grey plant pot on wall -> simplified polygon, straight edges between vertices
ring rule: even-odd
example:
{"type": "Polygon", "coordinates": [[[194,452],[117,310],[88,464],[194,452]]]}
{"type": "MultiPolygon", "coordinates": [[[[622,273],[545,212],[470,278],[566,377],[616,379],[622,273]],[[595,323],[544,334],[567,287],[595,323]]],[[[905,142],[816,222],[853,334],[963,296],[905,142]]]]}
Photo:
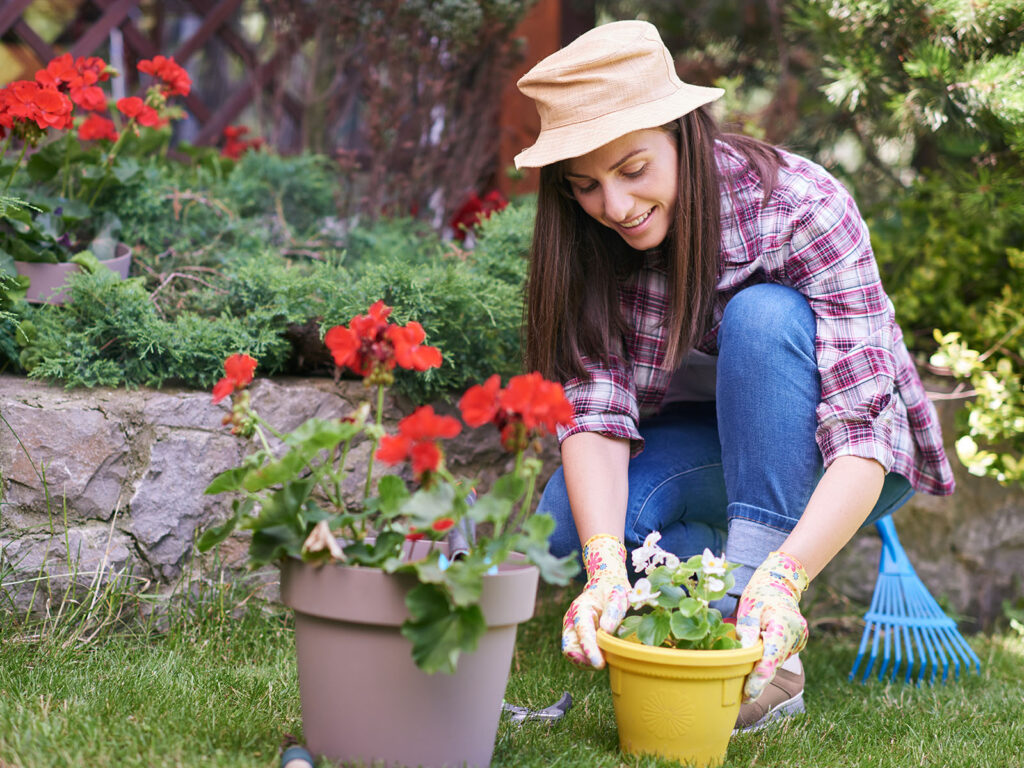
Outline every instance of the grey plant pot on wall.
{"type": "MultiPolygon", "coordinates": [[[[66,282],[70,274],[77,272],[82,268],[77,264],[72,262],[56,263],[45,263],[14,261],[17,274],[30,277],[30,284],[26,292],[26,300],[30,303],[46,303],[59,305],[65,303],[68,299],[66,282]]],[[[130,271],[132,256],[131,248],[122,242],[116,246],[114,258],[100,262],[124,279],[128,277],[130,271]]]]}
{"type": "MultiPolygon", "coordinates": [[[[412,576],[386,574],[382,570],[333,564],[317,567],[291,558],[281,566],[281,594],[283,602],[294,610],[297,660],[305,744],[313,754],[341,762],[412,766],[485,768],[490,765],[515,643],[517,625],[533,616],[539,573],[536,567],[513,561],[502,565],[496,574],[485,576],[480,605],[488,627],[475,652],[461,654],[455,675],[425,673],[412,662],[410,642],[399,631],[407,615],[405,595],[416,583],[412,576]]],[[[412,558],[424,556],[430,542],[416,542],[412,558]]]]}

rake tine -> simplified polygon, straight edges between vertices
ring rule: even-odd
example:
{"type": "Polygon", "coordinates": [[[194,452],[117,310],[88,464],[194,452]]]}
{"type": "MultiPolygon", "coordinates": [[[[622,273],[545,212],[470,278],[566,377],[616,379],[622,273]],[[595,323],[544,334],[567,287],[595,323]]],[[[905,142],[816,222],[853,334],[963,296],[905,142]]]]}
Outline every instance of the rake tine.
{"type": "Polygon", "coordinates": [[[875,522],[883,543],[878,576],[869,609],[865,616],[865,627],[849,679],[855,680],[868,653],[861,680],[865,683],[873,671],[875,662],[879,660],[878,680],[884,680],[887,672],[891,681],[896,681],[902,666],[906,665],[903,677],[905,682],[919,685],[926,680],[933,685],[941,671],[940,682],[947,683],[951,666],[954,679],[959,679],[961,667],[980,673],[980,660],[956,627],[956,623],[946,614],[916,573],[900,543],[891,518],[887,517],[875,522]]]}

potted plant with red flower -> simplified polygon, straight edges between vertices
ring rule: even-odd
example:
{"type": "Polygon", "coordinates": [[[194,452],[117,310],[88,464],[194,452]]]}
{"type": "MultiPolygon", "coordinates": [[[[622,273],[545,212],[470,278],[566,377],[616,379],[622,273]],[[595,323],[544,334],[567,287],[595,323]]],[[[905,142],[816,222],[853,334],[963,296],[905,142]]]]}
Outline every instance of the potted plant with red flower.
{"type": "Polygon", "coordinates": [[[118,100],[111,111],[103,84],[119,73],[98,57],[77,57],[67,54],[54,58],[30,80],[17,80],[0,89],[0,272],[21,276],[19,287],[30,301],[63,302],[63,285],[68,273],[82,269],[95,272],[102,264],[125,278],[130,267],[130,250],[118,238],[121,225],[116,213],[99,205],[104,192],[129,181],[145,171],[138,158],[152,155],[170,137],[164,126],[185,113],[168,100],[189,93],[191,82],[187,73],[171,58],[160,56],[139,62],[138,71],[154,79],[143,97],[129,96],[118,100]]]}
{"type": "Polygon", "coordinates": [[[226,376],[214,388],[214,400],[234,399],[224,421],[255,448],[239,465],[214,478],[206,493],[233,493],[233,516],[201,537],[198,548],[205,551],[226,538],[237,527],[250,531],[249,560],[254,565],[279,564],[282,599],[295,610],[297,652],[305,738],[312,751],[337,759],[425,765],[487,765],[490,761],[518,623],[532,616],[538,577],[565,584],[577,568],[575,561],[553,558],[546,543],[554,522],[547,516],[529,514],[541,461],[526,455],[533,439],[572,423],[572,410],[560,386],[534,373],[512,378],[503,388],[497,375],[467,390],[459,402],[462,420],[423,404],[399,422],[392,434],[383,425],[385,394],[397,368],[422,372],[441,365],[441,351],[424,343],[426,333],[416,321],[401,326],[390,321],[390,308],[379,301],[347,325],[328,329],[324,340],[338,366],[363,377],[372,401],[336,419],[312,418],[288,433],[278,432],[255,411],[248,390],[257,361],[239,354],[225,361],[226,376]],[[455,477],[446,466],[444,443],[466,428],[491,428],[499,429],[501,443],[515,458],[513,469],[484,491],[471,479],[455,477]],[[369,449],[367,469],[352,473],[350,458],[369,449]],[[376,479],[374,461],[399,469],[376,479]],[[354,503],[344,496],[353,485],[359,488],[354,503]]]}

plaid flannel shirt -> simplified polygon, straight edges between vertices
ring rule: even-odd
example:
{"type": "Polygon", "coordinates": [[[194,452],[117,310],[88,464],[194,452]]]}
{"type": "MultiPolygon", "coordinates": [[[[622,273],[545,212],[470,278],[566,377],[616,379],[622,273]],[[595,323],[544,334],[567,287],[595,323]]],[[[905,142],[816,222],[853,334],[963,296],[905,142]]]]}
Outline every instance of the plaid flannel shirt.
{"type": "MultiPolygon", "coordinates": [[[[938,495],[953,493],[954,480],[943,446],[937,415],[926,394],[895,319],[893,305],[883,289],[865,224],[847,190],[821,167],[799,156],[783,152],[785,162],[771,197],[763,204],[763,186],[741,155],[720,142],[715,155],[723,178],[721,260],[712,326],[696,348],[717,355],[717,335],[726,302],[743,287],[764,282],[784,284],[799,290],[807,299],[817,321],[816,350],[822,390],[816,437],[826,467],[843,454],[875,459],[887,470],[904,475],[917,490],[938,495]]],[[[673,371],[661,368],[665,355],[665,331],[659,325],[666,307],[665,273],[654,256],[619,291],[620,303],[632,329],[622,356],[612,356],[610,367],[589,359],[583,360],[592,380],[577,378],[564,383],[567,396],[574,406],[576,426],[559,432],[560,441],[577,432],[591,431],[631,440],[633,456],[643,449],[637,421],[658,411],[673,371]]]]}

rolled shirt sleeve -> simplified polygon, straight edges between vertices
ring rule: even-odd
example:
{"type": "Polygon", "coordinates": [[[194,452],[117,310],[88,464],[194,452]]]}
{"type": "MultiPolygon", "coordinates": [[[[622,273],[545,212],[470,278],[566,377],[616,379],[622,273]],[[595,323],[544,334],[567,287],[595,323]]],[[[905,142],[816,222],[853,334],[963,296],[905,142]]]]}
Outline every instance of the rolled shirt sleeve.
{"type": "Polygon", "coordinates": [[[836,181],[830,189],[806,200],[796,208],[784,268],[789,282],[806,296],[817,321],[816,351],[821,382],[822,400],[817,409],[818,425],[816,437],[826,467],[839,456],[850,455],[877,460],[887,472],[893,467],[894,430],[899,402],[895,385],[897,366],[895,345],[898,334],[893,307],[883,289],[865,224],[849,194],[836,181]]]}
{"type": "Polygon", "coordinates": [[[607,366],[589,358],[582,360],[591,377],[589,381],[581,377],[571,379],[564,384],[566,396],[573,407],[575,423],[572,427],[559,429],[558,438],[560,442],[571,435],[582,432],[595,432],[611,437],[631,440],[631,455],[636,455],[642,450],[643,442],[637,427],[639,415],[635,384],[630,367],[620,357],[612,356],[607,366]]]}

